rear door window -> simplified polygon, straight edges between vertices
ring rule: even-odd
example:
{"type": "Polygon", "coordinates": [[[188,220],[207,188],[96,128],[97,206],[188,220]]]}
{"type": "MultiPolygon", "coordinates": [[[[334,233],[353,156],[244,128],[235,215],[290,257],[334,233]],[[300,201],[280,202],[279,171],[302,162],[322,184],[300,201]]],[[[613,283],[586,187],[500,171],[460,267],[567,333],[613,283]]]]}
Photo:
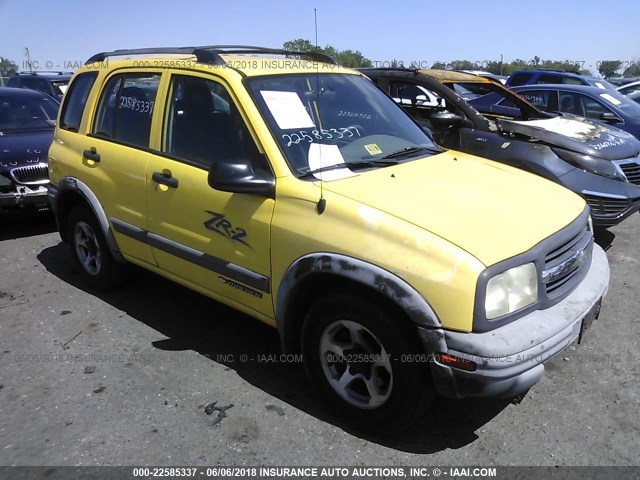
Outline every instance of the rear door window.
{"type": "Polygon", "coordinates": [[[152,118],[160,77],[160,73],[134,73],[116,75],[109,80],[101,96],[93,130],[93,134],[107,139],[111,139],[134,146],[148,147],[152,118]]]}

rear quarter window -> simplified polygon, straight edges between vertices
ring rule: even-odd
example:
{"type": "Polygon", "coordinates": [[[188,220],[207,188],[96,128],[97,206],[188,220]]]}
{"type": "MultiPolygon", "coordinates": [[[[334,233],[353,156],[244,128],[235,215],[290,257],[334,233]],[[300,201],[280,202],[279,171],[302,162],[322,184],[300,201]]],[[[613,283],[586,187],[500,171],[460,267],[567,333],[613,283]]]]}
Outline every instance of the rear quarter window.
{"type": "Polygon", "coordinates": [[[79,128],[86,103],[89,94],[97,76],[97,72],[89,72],[77,76],[70,88],[62,107],[60,119],[60,128],[71,131],[77,132],[79,128]]]}

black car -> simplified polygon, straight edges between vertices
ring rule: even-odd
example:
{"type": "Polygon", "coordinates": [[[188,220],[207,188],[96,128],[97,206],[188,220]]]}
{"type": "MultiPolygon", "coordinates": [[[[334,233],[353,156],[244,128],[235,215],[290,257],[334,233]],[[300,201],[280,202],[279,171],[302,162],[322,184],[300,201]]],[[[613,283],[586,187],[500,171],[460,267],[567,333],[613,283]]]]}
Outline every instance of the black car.
{"type": "Polygon", "coordinates": [[[32,207],[45,210],[48,206],[46,185],[49,183],[47,157],[49,147],[52,142],[57,113],[60,104],[50,96],[32,90],[3,87],[0,90],[0,213],[23,207],[32,207]]]}
{"type": "Polygon", "coordinates": [[[7,87],[31,89],[45,93],[60,101],[72,76],[72,72],[24,72],[18,73],[9,78],[6,85],[7,87]]]}
{"type": "Polygon", "coordinates": [[[616,128],[565,114],[555,114],[544,112],[496,82],[480,77],[459,72],[439,70],[385,69],[360,69],[410,114],[422,126],[430,130],[435,141],[442,146],[502,162],[535,173],[562,185],[582,196],[590,206],[594,223],[602,227],[613,226],[640,209],[640,141],[628,133],[616,128]],[[509,114],[481,113],[471,106],[486,95],[500,95],[510,107],[509,114]]]}

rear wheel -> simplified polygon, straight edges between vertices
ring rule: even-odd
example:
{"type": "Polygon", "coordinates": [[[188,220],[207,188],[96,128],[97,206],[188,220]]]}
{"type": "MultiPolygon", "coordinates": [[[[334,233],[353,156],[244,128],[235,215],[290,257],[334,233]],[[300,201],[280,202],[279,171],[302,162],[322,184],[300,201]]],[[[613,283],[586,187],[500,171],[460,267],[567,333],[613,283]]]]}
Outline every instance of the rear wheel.
{"type": "Polygon", "coordinates": [[[303,330],[303,353],[306,367],[310,378],[348,421],[363,430],[378,432],[402,431],[414,423],[430,405],[434,396],[427,365],[405,361],[404,354],[419,353],[420,349],[414,329],[406,325],[393,309],[360,297],[342,294],[329,294],[314,303],[307,313],[303,330]]]}
{"type": "Polygon", "coordinates": [[[70,212],[67,224],[67,237],[70,241],[73,264],[88,285],[99,290],[109,290],[120,284],[125,276],[125,266],[117,263],[111,254],[99,224],[93,212],[87,206],[75,206],[70,212]]]}

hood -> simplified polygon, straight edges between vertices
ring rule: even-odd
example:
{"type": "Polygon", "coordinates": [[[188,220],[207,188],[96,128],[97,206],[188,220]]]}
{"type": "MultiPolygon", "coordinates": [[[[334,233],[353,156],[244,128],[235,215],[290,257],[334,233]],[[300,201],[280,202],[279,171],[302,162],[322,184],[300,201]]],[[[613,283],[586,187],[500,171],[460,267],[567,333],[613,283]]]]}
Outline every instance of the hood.
{"type": "Polygon", "coordinates": [[[561,116],[544,119],[522,121],[499,119],[498,123],[501,130],[505,132],[512,132],[535,138],[550,145],[607,160],[617,160],[635,157],[640,151],[640,141],[630,134],[615,127],[607,126],[579,117],[567,114],[561,116]]]}
{"type": "Polygon", "coordinates": [[[545,179],[499,163],[458,152],[449,151],[441,154],[393,166],[365,172],[344,179],[322,183],[324,188],[411,223],[441,237],[463,249],[488,266],[524,252],[570,223],[585,209],[585,202],[571,191],[545,179]]]}
{"type": "Polygon", "coordinates": [[[36,131],[13,133],[5,133],[0,136],[0,171],[6,170],[18,166],[30,165],[36,163],[46,163],[49,147],[53,139],[53,130],[40,130],[36,131]]]}

